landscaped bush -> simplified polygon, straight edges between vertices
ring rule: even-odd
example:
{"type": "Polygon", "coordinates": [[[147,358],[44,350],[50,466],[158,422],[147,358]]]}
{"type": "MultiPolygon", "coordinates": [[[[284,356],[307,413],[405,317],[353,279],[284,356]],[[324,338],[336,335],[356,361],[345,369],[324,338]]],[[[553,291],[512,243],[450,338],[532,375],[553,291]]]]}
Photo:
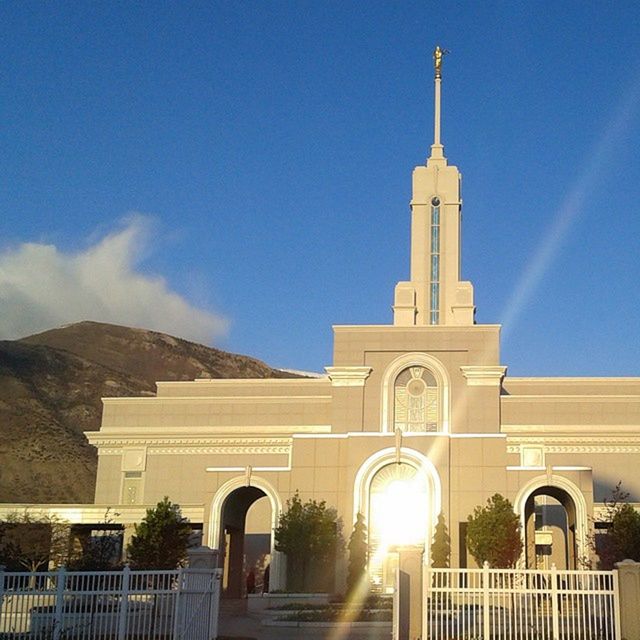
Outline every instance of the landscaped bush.
{"type": "MultiPolygon", "coordinates": [[[[277,617],[276,621],[315,622],[339,622],[346,619],[345,612],[350,610],[342,608],[333,607],[320,610],[309,610],[301,611],[287,615],[277,617]]],[[[392,610],[376,610],[362,609],[356,617],[348,616],[348,621],[361,622],[387,622],[392,620],[392,610]]]]}

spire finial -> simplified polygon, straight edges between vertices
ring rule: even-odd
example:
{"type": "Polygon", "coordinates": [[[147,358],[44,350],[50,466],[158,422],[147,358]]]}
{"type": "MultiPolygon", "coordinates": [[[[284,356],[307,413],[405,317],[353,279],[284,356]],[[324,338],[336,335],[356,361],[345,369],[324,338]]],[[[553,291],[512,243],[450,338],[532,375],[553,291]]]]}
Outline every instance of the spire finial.
{"type": "Polygon", "coordinates": [[[443,148],[440,139],[440,122],[441,118],[440,114],[441,92],[441,76],[443,58],[450,52],[437,45],[433,53],[435,75],[434,116],[434,141],[431,150],[431,159],[443,159],[443,148]]]}
{"type": "Polygon", "coordinates": [[[433,53],[435,76],[436,79],[440,79],[442,77],[441,73],[443,60],[444,56],[451,52],[445,49],[441,49],[440,45],[436,45],[436,47],[433,53]]]}

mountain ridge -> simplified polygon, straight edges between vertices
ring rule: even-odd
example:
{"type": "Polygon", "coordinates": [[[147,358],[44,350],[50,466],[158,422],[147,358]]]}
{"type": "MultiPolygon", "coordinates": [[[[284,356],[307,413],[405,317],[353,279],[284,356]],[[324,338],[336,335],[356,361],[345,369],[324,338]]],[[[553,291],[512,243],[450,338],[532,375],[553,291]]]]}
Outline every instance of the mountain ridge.
{"type": "Polygon", "coordinates": [[[52,503],[93,502],[97,459],[95,448],[87,443],[84,431],[99,430],[102,408],[101,397],[150,396],[155,395],[155,382],[161,380],[190,380],[203,377],[220,378],[283,378],[300,377],[293,373],[272,368],[255,358],[226,352],[155,331],[89,321],[84,321],[11,341],[0,341],[0,502],[24,503],[47,502],[52,503]]]}

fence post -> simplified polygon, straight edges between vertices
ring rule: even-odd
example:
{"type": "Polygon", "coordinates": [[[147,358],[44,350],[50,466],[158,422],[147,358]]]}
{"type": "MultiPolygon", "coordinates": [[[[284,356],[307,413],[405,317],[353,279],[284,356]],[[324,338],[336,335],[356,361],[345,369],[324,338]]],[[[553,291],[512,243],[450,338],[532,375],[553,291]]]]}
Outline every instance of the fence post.
{"type": "Polygon", "coordinates": [[[181,595],[184,584],[185,578],[183,575],[183,567],[178,568],[176,587],[176,592],[174,602],[173,634],[173,640],[177,640],[181,637],[180,632],[180,619],[183,617],[181,609],[181,595]]]}
{"type": "Polygon", "coordinates": [[[62,629],[63,611],[66,571],[64,565],[61,565],[58,570],[56,584],[56,592],[55,609],[53,635],[53,640],[59,640],[62,629]]]}
{"type": "Polygon", "coordinates": [[[130,583],[130,568],[126,564],[122,572],[122,581],[120,605],[118,620],[118,631],[117,640],[125,640],[127,628],[128,602],[130,583]]]}
{"type": "Polygon", "coordinates": [[[552,614],[552,634],[553,640],[559,640],[559,602],[558,579],[557,567],[554,562],[551,567],[551,592],[552,614]]]}
{"type": "Polygon", "coordinates": [[[2,607],[5,587],[4,588],[5,582],[5,566],[0,564],[0,612],[2,611],[2,607]]]}
{"type": "Polygon", "coordinates": [[[619,615],[621,630],[621,636],[627,640],[640,640],[640,620],[638,617],[638,612],[640,605],[640,563],[628,559],[615,564],[618,575],[620,604],[619,615]]]}
{"type": "Polygon", "coordinates": [[[483,640],[489,640],[490,636],[490,586],[489,582],[490,578],[489,565],[488,561],[484,561],[482,569],[482,581],[483,603],[483,640]]]}
{"type": "Polygon", "coordinates": [[[209,624],[209,628],[208,639],[215,639],[218,635],[218,626],[219,606],[222,575],[222,569],[213,569],[212,583],[212,595],[210,603],[209,624]]]}

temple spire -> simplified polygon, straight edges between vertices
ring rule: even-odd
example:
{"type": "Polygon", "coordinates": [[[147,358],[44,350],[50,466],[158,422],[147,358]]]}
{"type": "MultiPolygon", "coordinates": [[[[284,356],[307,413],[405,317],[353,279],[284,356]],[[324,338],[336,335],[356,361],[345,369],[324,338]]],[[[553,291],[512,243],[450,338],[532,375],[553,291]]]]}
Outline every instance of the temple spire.
{"type": "Polygon", "coordinates": [[[410,280],[396,283],[394,299],[394,325],[407,327],[446,326],[470,326],[474,324],[473,285],[469,282],[460,280],[460,236],[461,214],[460,173],[456,167],[449,165],[444,155],[440,137],[440,94],[443,57],[449,52],[437,46],[433,52],[435,95],[434,141],[426,165],[417,166],[413,172],[413,183],[411,205],[411,245],[410,280]]]}
{"type": "Polygon", "coordinates": [[[431,154],[430,159],[444,159],[443,146],[440,139],[441,117],[441,91],[442,69],[443,57],[450,52],[437,45],[433,53],[434,69],[434,81],[435,85],[434,100],[434,141],[431,147],[431,154]]]}

